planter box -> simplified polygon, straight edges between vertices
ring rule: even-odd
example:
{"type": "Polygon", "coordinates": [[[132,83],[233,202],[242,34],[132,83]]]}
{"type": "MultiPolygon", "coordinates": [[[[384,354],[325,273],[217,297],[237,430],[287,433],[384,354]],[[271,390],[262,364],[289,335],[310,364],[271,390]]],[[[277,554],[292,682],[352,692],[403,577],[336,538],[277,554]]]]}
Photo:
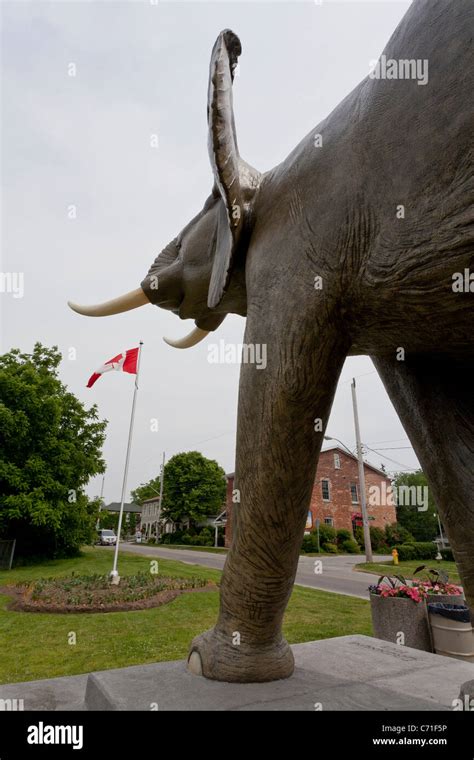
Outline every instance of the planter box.
{"type": "Polygon", "coordinates": [[[417,603],[408,598],[396,597],[383,598],[375,594],[370,594],[371,609],[374,634],[377,638],[400,645],[400,633],[404,634],[403,645],[428,652],[433,652],[426,603],[417,603]]]}

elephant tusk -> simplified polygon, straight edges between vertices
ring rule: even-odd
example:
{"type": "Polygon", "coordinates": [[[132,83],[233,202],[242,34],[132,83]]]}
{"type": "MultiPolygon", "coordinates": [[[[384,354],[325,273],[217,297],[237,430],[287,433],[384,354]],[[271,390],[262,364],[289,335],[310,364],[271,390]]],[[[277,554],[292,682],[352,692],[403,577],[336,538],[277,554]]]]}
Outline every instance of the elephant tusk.
{"type": "Polygon", "coordinates": [[[109,316],[125,312],[139,307],[146,304],[151,303],[141,287],[112,300],[97,305],[87,306],[82,306],[69,301],[68,306],[74,311],[85,316],[96,317],[109,316]]]}
{"type": "Polygon", "coordinates": [[[165,337],[163,339],[167,344],[173,347],[182,349],[189,348],[197,344],[205,338],[209,333],[209,331],[203,330],[197,327],[196,327],[186,336],[178,340],[174,341],[165,337]]]}

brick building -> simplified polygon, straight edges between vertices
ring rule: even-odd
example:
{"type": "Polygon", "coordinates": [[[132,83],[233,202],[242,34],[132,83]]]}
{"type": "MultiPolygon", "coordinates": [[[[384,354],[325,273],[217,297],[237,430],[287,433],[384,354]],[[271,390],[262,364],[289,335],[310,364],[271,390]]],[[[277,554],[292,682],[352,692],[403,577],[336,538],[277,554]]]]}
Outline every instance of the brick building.
{"type": "MultiPolygon", "coordinates": [[[[358,461],[356,457],[337,445],[323,450],[320,455],[311,498],[306,527],[307,532],[316,527],[316,519],[337,529],[343,528],[353,531],[357,526],[362,525],[358,468],[358,461]]],[[[367,463],[364,463],[367,509],[371,526],[384,528],[388,524],[396,523],[396,508],[384,498],[392,483],[383,471],[367,463]],[[374,485],[378,490],[382,499],[368,498],[374,493],[374,485]]],[[[227,478],[226,511],[227,522],[225,536],[225,545],[230,547],[232,539],[232,511],[238,508],[238,503],[233,503],[234,473],[228,473],[227,478]]]]}

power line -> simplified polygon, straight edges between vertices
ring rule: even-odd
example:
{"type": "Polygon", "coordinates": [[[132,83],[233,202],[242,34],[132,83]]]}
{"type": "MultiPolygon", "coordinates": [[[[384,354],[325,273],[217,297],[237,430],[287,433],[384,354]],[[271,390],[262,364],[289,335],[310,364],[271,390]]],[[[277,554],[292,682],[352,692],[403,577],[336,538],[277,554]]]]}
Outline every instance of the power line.
{"type": "MultiPolygon", "coordinates": [[[[415,468],[409,467],[406,465],[385,455],[382,455],[382,457],[402,467],[407,471],[416,471],[420,469],[419,467],[415,468]]],[[[380,453],[379,451],[372,449],[366,445],[365,446],[365,447],[374,453],[380,453]]]]}
{"type": "Polygon", "coordinates": [[[406,438],[402,439],[393,439],[381,441],[371,442],[372,445],[376,445],[380,444],[389,443],[408,442],[406,438]]]}
{"type": "Polygon", "coordinates": [[[211,441],[216,439],[230,434],[236,432],[233,430],[229,431],[227,431],[218,435],[205,439],[196,442],[192,445],[198,445],[205,442],[211,441]]]}
{"type": "Polygon", "coordinates": [[[411,446],[408,446],[404,447],[383,447],[378,449],[377,451],[393,450],[397,451],[398,450],[413,450],[413,447],[411,446]]]}

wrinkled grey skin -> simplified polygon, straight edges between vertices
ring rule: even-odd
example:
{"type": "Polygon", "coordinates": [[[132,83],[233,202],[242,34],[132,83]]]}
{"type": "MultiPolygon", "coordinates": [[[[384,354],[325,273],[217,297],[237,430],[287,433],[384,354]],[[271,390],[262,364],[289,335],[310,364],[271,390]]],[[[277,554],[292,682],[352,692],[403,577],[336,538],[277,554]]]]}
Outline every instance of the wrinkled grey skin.
{"type": "Polygon", "coordinates": [[[452,274],[474,266],[474,250],[472,146],[472,121],[474,5],[471,0],[415,0],[384,51],[387,58],[429,59],[429,83],[424,87],[415,81],[366,79],[273,170],[254,177],[247,190],[246,216],[221,300],[211,309],[208,305],[209,283],[222,247],[225,201],[216,189],[201,212],[180,234],[178,242],[159,256],[142,286],[150,301],[196,321],[203,329],[215,329],[227,312],[246,316],[245,343],[267,344],[268,362],[265,372],[248,363],[241,368],[237,438],[236,483],[242,499],[235,509],[234,539],[223,574],[219,617],[215,628],[192,641],[190,669],[212,679],[232,681],[264,681],[290,676],[294,658],[281,633],[282,618],[291,592],[319,453],[341,368],[347,355],[371,355],[425,471],[458,564],[468,603],[474,609],[474,507],[473,294],[452,292],[452,274]],[[160,285],[153,291],[150,276],[158,272],[160,285]],[[315,276],[323,277],[323,289],[314,289],[315,276]],[[399,204],[405,206],[405,219],[396,218],[399,204]],[[316,133],[322,134],[323,147],[313,145],[316,133]],[[323,430],[315,433],[315,419],[323,420],[323,430]],[[405,349],[405,361],[396,359],[399,347],[405,349]]]}

